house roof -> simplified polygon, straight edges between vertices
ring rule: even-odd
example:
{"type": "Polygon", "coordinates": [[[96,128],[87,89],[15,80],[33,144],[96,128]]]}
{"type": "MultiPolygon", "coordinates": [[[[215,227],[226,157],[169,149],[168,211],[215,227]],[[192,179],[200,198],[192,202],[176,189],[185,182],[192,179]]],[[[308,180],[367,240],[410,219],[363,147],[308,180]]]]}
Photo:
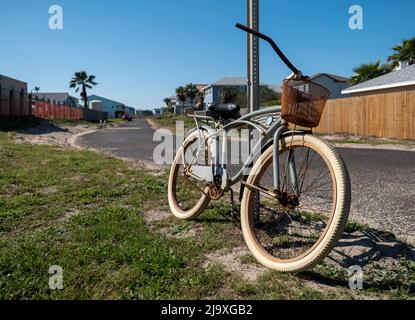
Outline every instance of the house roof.
{"type": "Polygon", "coordinates": [[[342,94],[347,94],[363,92],[394,88],[398,87],[402,87],[406,86],[415,85],[415,64],[408,67],[398,70],[368,81],[359,84],[342,91],[342,94]]]}
{"type": "Polygon", "coordinates": [[[39,92],[37,93],[32,93],[36,96],[42,99],[42,98],[49,99],[52,101],[65,101],[70,97],[77,100],[79,99],[71,96],[70,95],[70,94],[66,92],[39,92]]]}
{"type": "Polygon", "coordinates": [[[199,91],[203,91],[203,89],[207,86],[209,85],[207,84],[197,84],[195,85],[199,91]]]}
{"type": "Polygon", "coordinates": [[[316,74],[309,78],[314,79],[323,75],[324,75],[333,79],[334,81],[339,82],[348,82],[349,80],[349,79],[344,77],[328,73],[320,73],[316,74]]]}
{"type": "Polygon", "coordinates": [[[23,81],[16,79],[0,74],[0,80],[7,80],[11,81],[18,82],[21,84],[23,84],[27,85],[27,83],[23,81]]]}
{"type": "MultiPolygon", "coordinates": [[[[247,78],[243,77],[225,77],[205,87],[204,90],[213,86],[247,86],[248,82],[247,78]]],[[[261,82],[261,86],[266,86],[266,84],[262,83],[261,82]]]]}
{"type": "Polygon", "coordinates": [[[242,86],[247,85],[247,78],[243,77],[226,77],[213,83],[212,86],[242,86]]]}
{"type": "Polygon", "coordinates": [[[89,95],[88,98],[90,100],[106,100],[107,102],[111,102],[111,103],[126,107],[127,107],[124,103],[120,102],[110,99],[100,96],[96,95],[89,95]]]}

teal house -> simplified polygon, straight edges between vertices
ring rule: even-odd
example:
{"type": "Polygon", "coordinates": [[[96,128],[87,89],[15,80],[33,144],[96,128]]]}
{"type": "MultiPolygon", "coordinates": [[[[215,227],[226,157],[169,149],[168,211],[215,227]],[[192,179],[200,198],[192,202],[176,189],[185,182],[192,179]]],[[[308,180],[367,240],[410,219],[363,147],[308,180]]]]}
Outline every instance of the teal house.
{"type": "Polygon", "coordinates": [[[135,109],[131,107],[126,106],[124,103],[109,99],[101,96],[95,95],[91,95],[87,97],[89,101],[101,101],[103,105],[103,111],[108,113],[108,118],[113,118],[122,117],[123,113],[128,113],[132,115],[134,115],[135,111],[135,109]]]}

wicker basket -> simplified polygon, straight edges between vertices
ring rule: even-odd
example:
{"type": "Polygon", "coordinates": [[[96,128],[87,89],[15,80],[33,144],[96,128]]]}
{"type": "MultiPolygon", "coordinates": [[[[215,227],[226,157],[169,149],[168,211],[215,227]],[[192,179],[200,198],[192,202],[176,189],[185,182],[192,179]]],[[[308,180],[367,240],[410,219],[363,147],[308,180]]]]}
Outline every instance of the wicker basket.
{"type": "Polygon", "coordinates": [[[290,123],[300,126],[309,128],[313,128],[319,125],[324,109],[327,100],[331,93],[329,90],[313,82],[307,78],[299,80],[288,79],[283,81],[282,100],[282,107],[281,114],[282,118],[290,123]]]}

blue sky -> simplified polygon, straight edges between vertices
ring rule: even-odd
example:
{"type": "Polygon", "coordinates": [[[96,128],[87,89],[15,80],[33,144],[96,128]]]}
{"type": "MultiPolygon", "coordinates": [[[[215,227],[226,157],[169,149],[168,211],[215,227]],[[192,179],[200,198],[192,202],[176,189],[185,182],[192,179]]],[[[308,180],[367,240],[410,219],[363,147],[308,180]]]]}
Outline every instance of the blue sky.
{"type": "MultiPolygon", "coordinates": [[[[68,82],[75,71],[84,69],[97,76],[98,85],[91,93],[118,100],[137,108],[152,108],[161,106],[164,97],[172,95],[177,86],[188,83],[209,83],[225,76],[246,76],[246,35],[233,27],[235,22],[246,22],[246,0],[240,0],[105,0],[14,0],[0,2],[0,34],[1,38],[0,73],[26,81],[31,89],[35,86],[40,86],[42,91],[68,91],[68,82]],[[49,15],[48,8],[55,4],[62,6],[64,11],[64,30],[51,31],[48,27],[49,15]]],[[[413,13],[415,9],[415,0],[397,0],[393,2],[385,0],[300,0],[294,1],[260,0],[261,31],[272,36],[291,60],[305,73],[310,75],[318,72],[328,72],[350,77],[353,68],[362,63],[386,59],[394,45],[404,39],[415,36],[413,13]],[[362,5],[364,12],[364,31],[354,31],[348,28],[349,7],[355,4],[362,5]]],[[[261,82],[276,84],[290,72],[267,45],[261,44],[261,82]]]]}

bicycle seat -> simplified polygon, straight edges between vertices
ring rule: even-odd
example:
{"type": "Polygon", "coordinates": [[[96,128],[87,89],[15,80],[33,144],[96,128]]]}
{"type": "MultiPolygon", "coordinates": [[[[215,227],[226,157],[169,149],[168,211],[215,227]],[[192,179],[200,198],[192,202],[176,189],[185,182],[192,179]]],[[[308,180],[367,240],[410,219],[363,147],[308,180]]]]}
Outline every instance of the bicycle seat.
{"type": "Polygon", "coordinates": [[[231,103],[218,103],[216,104],[212,104],[209,108],[210,114],[211,112],[211,117],[215,119],[216,120],[225,120],[225,121],[233,119],[235,120],[239,118],[240,118],[240,108],[239,104],[231,103]]]}

